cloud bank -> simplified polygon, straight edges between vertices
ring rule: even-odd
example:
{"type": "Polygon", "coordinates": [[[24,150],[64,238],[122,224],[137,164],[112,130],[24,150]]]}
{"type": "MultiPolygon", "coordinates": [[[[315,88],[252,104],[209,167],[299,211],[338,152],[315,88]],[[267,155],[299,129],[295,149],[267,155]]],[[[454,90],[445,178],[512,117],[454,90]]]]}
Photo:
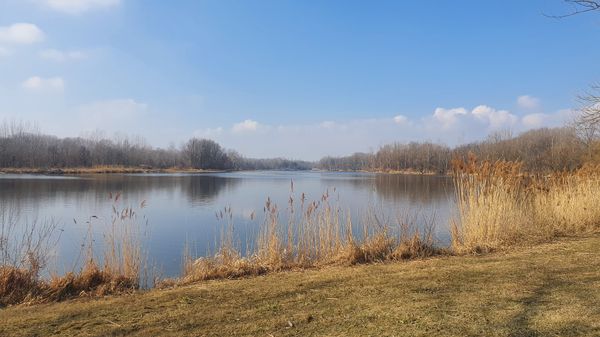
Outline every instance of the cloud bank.
{"type": "Polygon", "coordinates": [[[36,43],[42,41],[44,38],[44,33],[39,27],[34,24],[28,23],[16,23],[9,26],[0,26],[0,43],[15,44],[22,44],[24,45],[36,43]]]}
{"type": "Polygon", "coordinates": [[[437,107],[429,116],[412,118],[402,115],[385,118],[370,118],[341,121],[324,121],[319,123],[302,125],[268,125],[249,119],[234,124],[230,127],[220,127],[196,130],[194,136],[214,139],[228,148],[233,148],[248,156],[257,157],[268,157],[279,156],[315,160],[327,155],[347,155],[357,151],[366,152],[376,150],[379,146],[392,142],[428,141],[444,143],[452,146],[484,139],[493,131],[510,130],[517,133],[534,128],[560,126],[571,117],[571,110],[562,110],[551,113],[538,112],[519,115],[503,109],[499,109],[486,105],[480,105],[469,109],[462,107],[451,108],[437,107]]]}

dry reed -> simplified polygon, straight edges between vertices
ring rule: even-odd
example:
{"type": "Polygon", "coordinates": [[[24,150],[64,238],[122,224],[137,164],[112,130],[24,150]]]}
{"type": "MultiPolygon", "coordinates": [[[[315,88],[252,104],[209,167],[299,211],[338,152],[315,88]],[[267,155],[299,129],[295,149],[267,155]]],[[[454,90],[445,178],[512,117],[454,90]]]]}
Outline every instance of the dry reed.
{"type": "Polygon", "coordinates": [[[218,218],[226,223],[221,234],[220,245],[215,254],[195,259],[187,246],[184,253],[184,268],[182,277],[176,280],[166,280],[160,286],[170,286],[176,284],[185,284],[207,279],[228,278],[257,275],[276,271],[317,267],[334,264],[353,264],[392,260],[401,260],[435,255],[441,251],[434,246],[432,219],[425,224],[425,230],[421,234],[414,223],[399,221],[396,226],[379,221],[377,217],[372,216],[365,219],[360,227],[355,227],[348,212],[343,212],[341,208],[333,205],[328,192],[324,193],[319,200],[308,202],[302,193],[296,202],[292,186],[292,192],[286,209],[288,222],[280,221],[280,209],[268,198],[264,207],[264,219],[259,225],[260,230],[254,248],[243,255],[234,240],[233,213],[230,207],[218,213],[218,218]]]}
{"type": "Polygon", "coordinates": [[[78,296],[91,295],[103,295],[134,290],[139,288],[143,278],[142,273],[146,256],[142,249],[143,225],[139,223],[137,213],[130,207],[119,207],[120,194],[111,195],[113,206],[108,229],[104,235],[103,258],[99,261],[94,254],[93,226],[103,226],[102,219],[93,215],[88,222],[88,233],[81,248],[85,261],[77,272],[72,271],[62,275],[52,274],[49,279],[40,277],[41,272],[46,266],[50,251],[58,241],[60,232],[57,228],[55,222],[24,224],[19,227],[18,214],[9,210],[0,210],[0,258],[2,259],[0,267],[0,306],[24,303],[56,301],[78,296]]]}
{"type": "Polygon", "coordinates": [[[452,247],[457,252],[483,252],[518,244],[546,241],[558,235],[568,235],[597,229],[600,224],[600,211],[595,207],[600,201],[600,167],[586,166],[574,172],[563,172],[544,175],[527,173],[522,168],[522,163],[502,161],[490,162],[486,161],[480,162],[471,154],[467,160],[453,160],[453,167],[457,212],[457,216],[452,222],[452,247]]]}

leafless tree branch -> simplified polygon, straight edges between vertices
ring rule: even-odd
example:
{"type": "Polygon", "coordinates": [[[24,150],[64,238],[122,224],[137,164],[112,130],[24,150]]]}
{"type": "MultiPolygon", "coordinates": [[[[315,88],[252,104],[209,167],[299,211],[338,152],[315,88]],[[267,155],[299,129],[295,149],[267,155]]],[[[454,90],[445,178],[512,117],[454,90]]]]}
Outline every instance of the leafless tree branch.
{"type": "Polygon", "coordinates": [[[600,10],[600,0],[563,0],[567,3],[572,6],[572,10],[570,13],[559,15],[550,15],[544,14],[544,16],[557,19],[561,19],[579,14],[593,11],[600,10]]]}
{"type": "Polygon", "coordinates": [[[577,110],[577,115],[575,119],[575,127],[578,133],[583,140],[588,143],[596,139],[600,134],[600,84],[596,84],[591,86],[590,90],[578,97],[578,99],[580,106],[577,110]]]}

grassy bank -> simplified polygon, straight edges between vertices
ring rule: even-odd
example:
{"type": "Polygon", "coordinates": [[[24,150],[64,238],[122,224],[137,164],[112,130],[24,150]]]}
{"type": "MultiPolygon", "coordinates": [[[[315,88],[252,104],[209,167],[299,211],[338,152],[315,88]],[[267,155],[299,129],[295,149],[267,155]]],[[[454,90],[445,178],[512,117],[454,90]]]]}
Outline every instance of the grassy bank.
{"type": "Polygon", "coordinates": [[[218,170],[206,170],[190,168],[179,168],[175,167],[171,168],[132,167],[122,166],[95,166],[93,167],[82,167],[60,168],[0,168],[0,174],[35,174],[58,175],[72,175],[95,174],[131,174],[154,173],[196,173],[223,172],[218,170]]]}
{"type": "Polygon", "coordinates": [[[155,290],[128,296],[97,299],[80,299],[52,304],[14,307],[0,310],[0,336],[63,335],[105,336],[110,335],[231,336],[235,335],[260,336],[350,335],[391,336],[596,336],[600,334],[600,235],[574,239],[562,239],[553,243],[521,248],[509,253],[494,253],[481,256],[441,257],[398,263],[373,264],[350,267],[330,267],[318,270],[276,273],[265,276],[232,280],[209,281],[169,290],[155,290]]]}

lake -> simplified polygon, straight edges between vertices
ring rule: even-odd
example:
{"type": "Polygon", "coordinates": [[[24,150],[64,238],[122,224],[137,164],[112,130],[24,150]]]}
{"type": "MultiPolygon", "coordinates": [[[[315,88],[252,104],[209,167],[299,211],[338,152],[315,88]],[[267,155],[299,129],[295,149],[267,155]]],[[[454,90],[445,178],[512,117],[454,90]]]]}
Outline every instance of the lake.
{"type": "Polygon", "coordinates": [[[65,176],[21,175],[0,175],[0,209],[18,210],[20,224],[53,220],[63,232],[56,248],[53,269],[61,272],[73,269],[80,254],[82,244],[90,227],[97,244],[103,241],[104,224],[110,222],[113,202],[109,197],[120,193],[119,205],[130,206],[135,210],[147,233],[144,243],[150,265],[156,266],[163,276],[177,276],[181,270],[182,252],[187,241],[201,256],[214,249],[219,239],[224,223],[215,216],[226,207],[231,207],[236,239],[241,244],[254,241],[267,197],[280,207],[281,221],[285,221],[286,209],[291,194],[296,200],[304,192],[308,201],[319,200],[323,193],[328,192],[333,203],[351,214],[354,223],[359,223],[371,209],[392,223],[401,213],[415,216],[419,224],[432,217],[436,223],[435,238],[442,245],[449,243],[448,223],[453,211],[453,187],[451,178],[434,176],[304,171],[250,171],[240,172],[193,174],[156,174],[65,176]]]}

